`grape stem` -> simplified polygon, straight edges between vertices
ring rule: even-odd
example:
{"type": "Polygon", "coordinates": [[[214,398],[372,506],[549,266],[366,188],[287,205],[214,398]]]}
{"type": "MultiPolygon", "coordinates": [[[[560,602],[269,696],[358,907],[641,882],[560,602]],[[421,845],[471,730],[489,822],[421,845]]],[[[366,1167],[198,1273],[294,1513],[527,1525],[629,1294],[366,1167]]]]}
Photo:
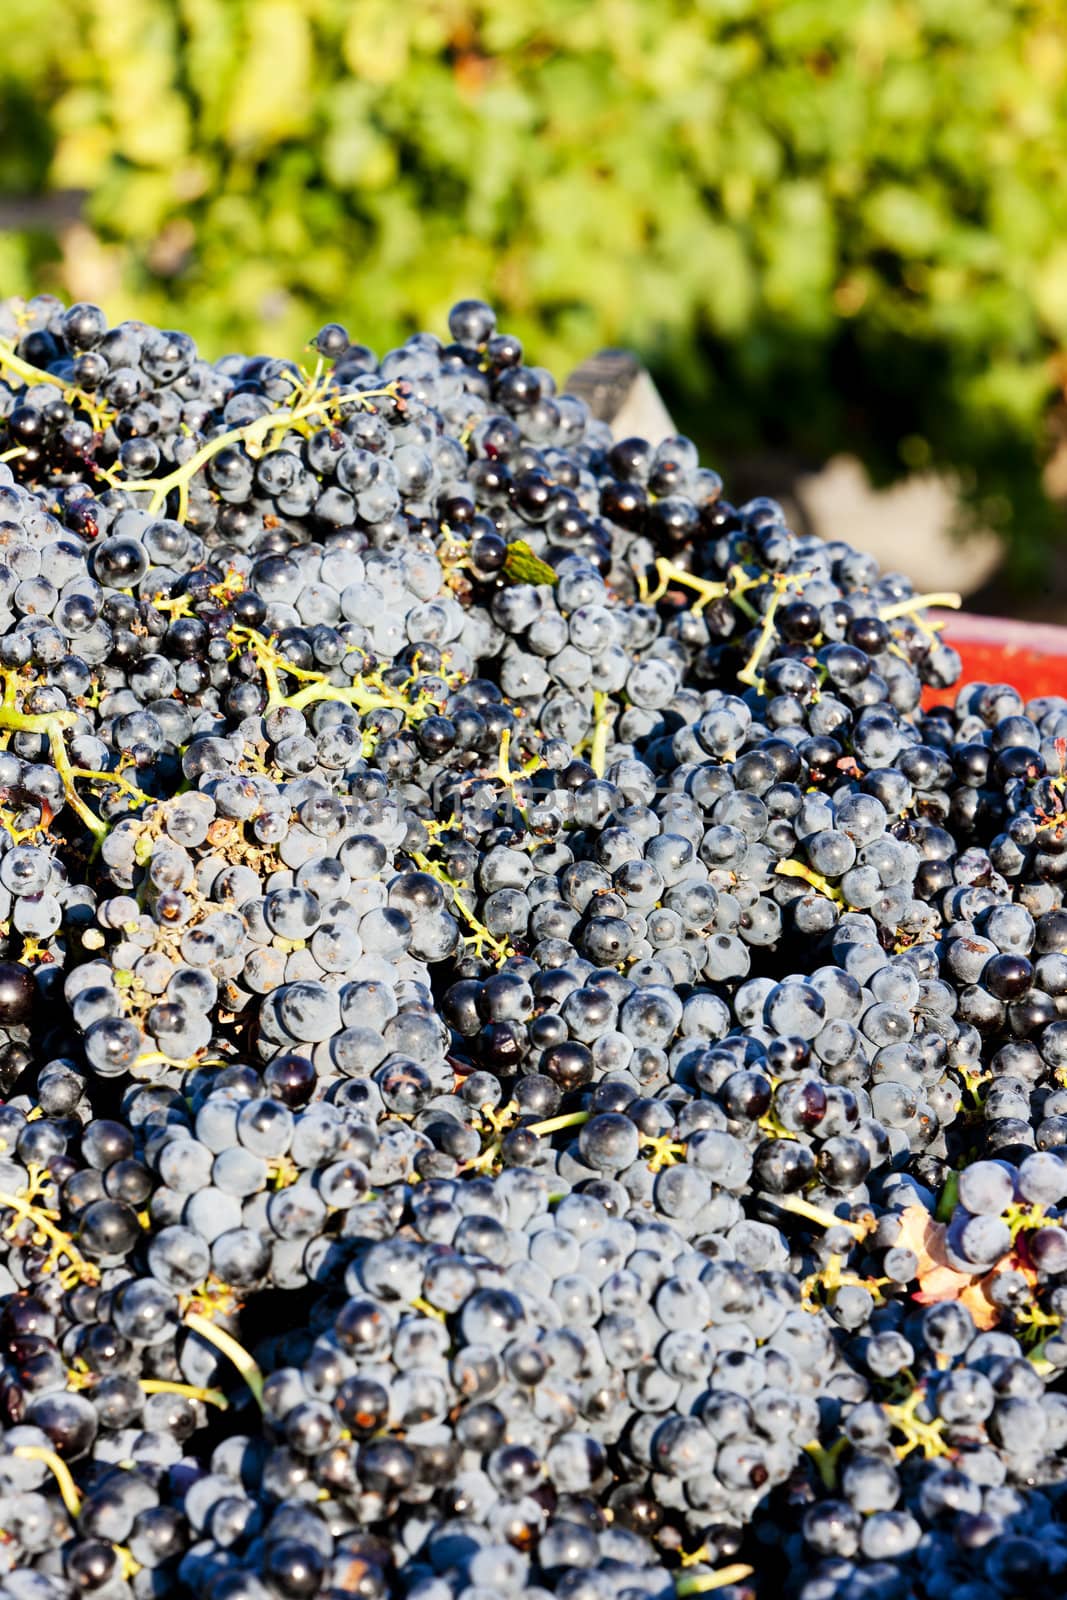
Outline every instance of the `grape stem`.
{"type": "Polygon", "coordinates": [[[99,1281],[99,1269],[83,1257],[70,1236],[57,1226],[59,1213],[34,1204],[23,1195],[0,1192],[0,1209],[12,1210],[19,1217],[32,1223],[35,1229],[34,1240],[42,1244],[46,1241],[52,1245],[42,1270],[46,1272],[56,1270],[62,1257],[66,1257],[69,1266],[62,1273],[62,1278],[91,1284],[99,1281]]]}
{"type": "Polygon", "coordinates": [[[950,1222],[958,1200],[959,1188],[959,1173],[954,1171],[949,1173],[935,1211],[935,1220],[944,1223],[950,1222]]]}
{"type": "Polygon", "coordinates": [[[228,1410],[229,1402],[219,1390],[205,1388],[189,1384],[159,1379],[141,1379],[138,1384],[145,1394],[169,1393],[197,1400],[221,1410],[228,1410]]]}
{"type": "Polygon", "coordinates": [[[194,1311],[187,1311],[184,1317],[185,1325],[228,1358],[240,1373],[261,1410],[263,1402],[263,1375],[255,1360],[233,1336],[217,1326],[208,1318],[194,1311]]]}
{"type": "Polygon", "coordinates": [[[0,369],[22,379],[24,386],[46,384],[58,388],[66,393],[72,393],[81,398],[88,398],[75,388],[71,388],[55,375],[43,369],[38,368],[15,354],[14,348],[8,341],[0,341],[0,369]]]}
{"type": "Polygon", "coordinates": [[[424,1316],[432,1318],[440,1322],[446,1322],[446,1313],[433,1305],[422,1296],[417,1296],[408,1302],[410,1306],[424,1316]]]}
{"type": "Polygon", "coordinates": [[[115,783],[133,792],[142,802],[146,798],[125,779],[118,775],[73,767],[66,749],[63,734],[78,724],[78,713],[62,709],[51,713],[31,714],[22,710],[16,700],[18,680],[13,673],[2,673],[0,677],[3,687],[0,703],[0,731],[7,733],[26,733],[46,738],[53,766],[63,783],[68,802],[99,844],[108,832],[107,824],[96,815],[77,792],[76,778],[115,783]]]}
{"type": "MultiPolygon", "coordinates": [[[[93,396],[47,371],[36,367],[17,355],[10,341],[0,340],[0,370],[20,379],[26,388],[42,384],[58,388],[67,402],[79,402],[89,413],[94,430],[101,433],[107,424],[107,417],[111,415],[93,396]]],[[[6,460],[25,453],[24,447],[17,447],[2,458],[6,460]]]]}
{"type": "Polygon", "coordinates": [[[790,589],[798,589],[814,575],[810,571],[790,574],[776,574],[773,579],[773,591],[762,619],[760,634],[747,662],[737,675],[738,681],[751,688],[759,688],[763,682],[758,670],[760,661],[772,638],[777,609],[790,589]]]}
{"type": "Polygon", "coordinates": [[[836,1463],[838,1457],[848,1445],[848,1438],[843,1435],[832,1445],[825,1448],[817,1438],[804,1446],[806,1453],[812,1458],[824,1487],[832,1492],[836,1486],[836,1463]]]}
{"type": "Polygon", "coordinates": [[[188,515],[190,482],[215,456],[231,446],[243,445],[248,455],[255,459],[264,452],[267,439],[313,417],[325,418],[349,405],[363,406],[374,399],[395,398],[397,390],[395,382],[377,390],[369,390],[333,396],[315,393],[309,402],[290,409],[256,418],[252,422],[226,431],[209,440],[185,462],[163,477],[152,479],[118,479],[111,470],[103,474],[112,488],[139,493],[151,491],[148,511],[154,514],[162,510],[170,493],[177,488],[178,494],[176,520],[184,523],[188,515]]]}
{"type": "Polygon", "coordinates": [[[403,712],[406,718],[419,720],[434,707],[427,697],[425,704],[405,698],[401,692],[378,684],[373,691],[357,681],[346,687],[332,684],[326,674],[300,668],[281,655],[270,639],[254,629],[234,624],[227,635],[235,646],[250,650],[263,677],[268,697],[266,711],[285,706],[302,712],[307,706],[323,701],[333,701],[352,705],[362,712],[378,709],[391,709],[403,712]],[[304,687],[286,696],[282,689],[278,673],[283,673],[304,683],[304,687]]]}
{"type": "Polygon", "coordinates": [[[550,1134],[563,1129],[581,1125],[589,1121],[592,1113],[587,1111],[565,1114],[536,1123],[527,1125],[527,1131],[539,1136],[550,1134]]]}
{"type": "MultiPolygon", "coordinates": [[[[96,842],[100,843],[109,831],[107,825],[87,804],[77,792],[75,785],[75,770],[70,761],[60,728],[53,727],[48,730],[49,748],[55,770],[63,781],[68,803],[92,834],[96,842]]],[[[106,773],[99,776],[106,777],[106,773]]]]}
{"type": "Polygon", "coordinates": [[[680,1597],[707,1593],[744,1580],[753,1575],[754,1568],[744,1563],[737,1563],[706,1574],[690,1574],[677,1578],[675,1586],[676,1595],[680,1597]]]}
{"type": "Polygon", "coordinates": [[[881,609],[878,614],[882,621],[887,621],[910,614],[920,609],[934,608],[958,610],[962,604],[961,594],[950,592],[936,592],[911,597],[881,609]]]}
{"type": "Polygon", "coordinates": [[[19,1445],[14,1447],[12,1454],[17,1458],[25,1460],[34,1460],[42,1462],[53,1475],[62,1500],[72,1519],[79,1518],[82,1507],[82,1496],[67,1465],[57,1453],[44,1447],[29,1445],[19,1445]]]}
{"type": "Polygon", "coordinates": [[[871,1229],[870,1224],[840,1218],[823,1208],[814,1205],[799,1196],[792,1195],[773,1202],[777,1209],[788,1212],[825,1228],[845,1228],[859,1242],[866,1238],[871,1229]]]}
{"type": "Polygon", "coordinates": [[[776,874],[783,876],[803,879],[819,892],[839,904],[845,904],[845,898],[841,890],[832,884],[828,879],[800,861],[790,858],[778,860],[775,869],[776,874]]]}
{"type": "Polygon", "coordinates": [[[484,948],[488,947],[498,964],[503,964],[513,952],[506,938],[496,938],[480,920],[472,907],[461,893],[459,887],[440,865],[432,862],[424,852],[410,850],[406,852],[419,870],[432,877],[450,892],[455,909],[471,931],[463,936],[466,943],[474,948],[476,954],[480,957],[484,948]]]}
{"type": "Polygon", "coordinates": [[[949,1453],[949,1449],[943,1438],[944,1420],[938,1415],[928,1422],[918,1418],[917,1411],[926,1399],[925,1388],[920,1385],[905,1401],[898,1403],[883,1403],[883,1409],[892,1426],[902,1433],[906,1442],[895,1449],[898,1458],[903,1459],[915,1449],[922,1449],[924,1459],[930,1460],[949,1453]]]}
{"type": "Polygon", "coordinates": [[[593,705],[594,711],[592,744],[590,754],[590,763],[597,778],[602,778],[604,773],[608,740],[612,722],[610,697],[603,691],[595,690],[593,694],[593,705]]]}
{"type": "Polygon", "coordinates": [[[694,614],[699,614],[707,604],[726,595],[729,591],[726,584],[703,579],[670,561],[664,556],[655,561],[655,569],[659,582],[654,590],[649,590],[643,576],[639,580],[639,592],[642,602],[654,604],[663,598],[672,583],[691,589],[701,597],[693,607],[694,614]]]}

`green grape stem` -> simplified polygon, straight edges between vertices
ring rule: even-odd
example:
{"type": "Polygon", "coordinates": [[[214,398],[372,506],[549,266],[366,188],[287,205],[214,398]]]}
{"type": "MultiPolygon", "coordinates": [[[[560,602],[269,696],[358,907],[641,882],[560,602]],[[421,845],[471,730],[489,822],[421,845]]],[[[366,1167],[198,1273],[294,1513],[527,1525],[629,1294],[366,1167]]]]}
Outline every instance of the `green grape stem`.
{"type": "Polygon", "coordinates": [[[610,697],[603,691],[594,691],[593,696],[594,716],[590,763],[597,777],[602,778],[604,773],[608,740],[613,720],[610,697]]]}
{"type": "Polygon", "coordinates": [[[813,575],[809,570],[800,573],[776,574],[773,580],[773,591],[763,616],[759,636],[746,664],[737,674],[738,681],[749,687],[759,689],[763,682],[758,670],[759,664],[773,636],[776,612],[783,599],[791,589],[798,589],[813,575]]]}
{"type": "Polygon", "coordinates": [[[845,898],[841,890],[832,884],[828,879],[805,864],[792,858],[781,859],[776,865],[775,871],[778,875],[801,879],[807,882],[819,892],[843,906],[845,898]]]}
{"type": "Polygon", "coordinates": [[[267,439],[273,434],[282,433],[313,418],[325,419],[349,406],[365,407],[375,399],[396,398],[397,386],[394,382],[378,390],[368,390],[351,393],[319,394],[306,403],[287,410],[258,417],[251,422],[225,431],[206,442],[185,462],[163,477],[151,479],[119,479],[112,470],[102,474],[113,488],[139,493],[151,492],[148,510],[155,514],[164,508],[168,495],[175,490],[179,491],[175,519],[184,523],[188,515],[190,481],[217,455],[227,448],[242,446],[253,459],[264,453],[267,439]]]}
{"type": "Polygon", "coordinates": [[[159,1379],[141,1379],[138,1384],[145,1394],[168,1393],[199,1400],[205,1404],[223,1410],[228,1409],[229,1402],[220,1391],[190,1384],[159,1379]]]}
{"type": "Polygon", "coordinates": [[[664,556],[656,560],[654,569],[659,580],[655,589],[649,592],[643,583],[638,587],[643,590],[641,597],[646,603],[654,604],[664,596],[672,583],[693,590],[700,597],[693,607],[694,614],[699,614],[707,604],[730,593],[728,585],[703,579],[672,562],[664,556]]]}
{"type": "Polygon", "coordinates": [[[78,1519],[82,1508],[82,1496],[67,1465],[57,1453],[44,1447],[31,1445],[16,1445],[12,1452],[15,1457],[24,1460],[41,1461],[53,1475],[62,1500],[72,1519],[78,1519]]]}
{"type": "Polygon", "coordinates": [[[537,1123],[527,1125],[527,1131],[539,1136],[547,1135],[570,1127],[582,1125],[590,1120],[592,1112],[584,1111],[557,1116],[537,1123]]]}
{"type": "Polygon", "coordinates": [[[73,1281],[96,1283],[100,1277],[99,1269],[83,1257],[70,1236],[57,1226],[59,1213],[37,1205],[24,1195],[0,1192],[0,1209],[12,1210],[20,1218],[33,1224],[36,1234],[52,1246],[44,1266],[45,1271],[57,1269],[61,1258],[66,1258],[68,1265],[62,1276],[73,1281]]]}
{"type": "Polygon", "coordinates": [[[77,793],[76,778],[116,784],[129,791],[143,802],[146,798],[125,779],[116,774],[73,767],[62,735],[79,723],[77,712],[63,710],[33,715],[22,710],[17,701],[19,681],[13,673],[0,673],[3,690],[0,700],[0,732],[33,734],[47,739],[52,763],[63,783],[68,803],[99,843],[108,832],[108,827],[77,793]]]}
{"type": "MultiPolygon", "coordinates": [[[[36,367],[17,355],[10,341],[0,340],[0,370],[20,379],[25,387],[48,385],[59,389],[68,403],[77,402],[89,413],[94,431],[101,432],[106,425],[108,417],[113,414],[99,403],[94,396],[47,371],[36,367]]],[[[24,447],[16,447],[4,455],[3,460],[13,459],[25,452],[24,447]]]]}
{"type": "Polygon", "coordinates": [[[79,398],[90,399],[83,392],[67,385],[55,375],[33,365],[17,355],[13,346],[7,341],[0,341],[0,369],[8,372],[13,376],[20,378],[26,387],[41,384],[50,385],[60,389],[66,394],[73,394],[79,398]]]}
{"type": "Polygon", "coordinates": [[[195,1311],[187,1311],[184,1318],[186,1326],[228,1358],[239,1372],[258,1405],[262,1410],[263,1375],[255,1360],[233,1336],[217,1326],[208,1318],[195,1311]]]}
{"type": "Polygon", "coordinates": [[[677,1596],[682,1597],[707,1593],[740,1582],[753,1575],[754,1569],[748,1564],[736,1563],[716,1571],[704,1574],[690,1574],[679,1577],[676,1581],[675,1590],[677,1596]]]}
{"type": "MultiPolygon", "coordinates": [[[[417,721],[432,713],[436,703],[428,697],[407,698],[401,688],[393,689],[379,683],[370,688],[366,682],[355,681],[347,686],[333,684],[326,674],[302,669],[281,654],[271,640],[256,630],[234,624],[228,636],[237,649],[248,648],[254,657],[267,689],[267,710],[286,707],[301,711],[313,704],[330,701],[351,705],[362,712],[378,709],[390,709],[402,712],[406,720],[417,721]],[[289,694],[283,692],[279,678],[282,673],[294,678],[304,686],[289,694]]],[[[381,673],[366,674],[372,683],[381,673]]]]}
{"type": "Polygon", "coordinates": [[[407,851],[419,869],[432,877],[451,893],[454,908],[470,930],[464,937],[466,942],[473,946],[478,955],[488,946],[498,964],[503,964],[511,953],[511,947],[506,939],[498,939],[489,932],[461,892],[459,886],[453,881],[439,864],[433,862],[421,851],[407,851]]]}
{"type": "Polygon", "coordinates": [[[907,616],[921,609],[936,608],[958,610],[962,604],[961,594],[950,592],[937,592],[914,596],[881,609],[878,614],[882,621],[888,621],[900,617],[907,616]]]}
{"type": "Polygon", "coordinates": [[[778,1210],[785,1211],[811,1222],[825,1229],[836,1228],[846,1228],[858,1242],[862,1242],[870,1231],[870,1226],[842,1218],[795,1195],[791,1195],[773,1203],[778,1210]]]}

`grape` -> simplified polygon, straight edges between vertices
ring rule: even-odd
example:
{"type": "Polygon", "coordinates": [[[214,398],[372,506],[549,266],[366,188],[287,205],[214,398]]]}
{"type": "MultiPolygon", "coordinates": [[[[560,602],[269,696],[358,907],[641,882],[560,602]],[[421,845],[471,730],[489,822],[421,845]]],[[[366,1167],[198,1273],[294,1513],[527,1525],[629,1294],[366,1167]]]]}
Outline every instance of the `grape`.
{"type": "Polygon", "coordinates": [[[958,1182],[959,1203],[973,1213],[999,1216],[1012,1201],[1015,1187],[1014,1177],[1010,1168],[999,1163],[988,1161],[979,1161],[972,1164],[961,1172],[958,1182]]]}
{"type": "Polygon", "coordinates": [[[655,1595],[755,1566],[725,1588],[810,1600],[1050,1590],[1067,1556],[1055,1512],[1067,1426],[1050,1381],[1067,1363],[1057,1321],[1067,1310],[1062,1148],[1067,1142],[1064,873],[1054,829],[1067,701],[977,683],[928,713],[922,690],[953,682],[959,660],[932,637],[910,584],[844,543],[796,535],[774,499],[732,505],[688,439],[616,440],[472,300],[453,308],[448,342],[420,333],[380,358],[332,323],[312,341],[330,369],[304,426],[261,429],[312,391],[294,362],[236,355],[208,364],[187,336],[40,297],[7,316],[5,338],[48,382],[9,373],[0,482],[0,668],[11,676],[0,776],[9,843],[0,852],[0,1354],[4,1425],[4,1593],[125,1587],[241,1600],[362,1589],[434,1600],[655,1595]],[[189,478],[150,513],[132,503],[146,475],[189,478]],[[68,1461],[81,1507],[75,1521],[46,1454],[68,1461]],[[927,1305],[948,1274],[969,1293],[927,1305]]]}
{"type": "Polygon", "coordinates": [[[1058,1204],[1067,1192],[1067,1170],[1057,1156],[1050,1153],[1036,1153],[1026,1157],[1019,1165],[1016,1179],[1018,1190],[1023,1199],[1035,1204],[1046,1206],[1058,1204]]]}

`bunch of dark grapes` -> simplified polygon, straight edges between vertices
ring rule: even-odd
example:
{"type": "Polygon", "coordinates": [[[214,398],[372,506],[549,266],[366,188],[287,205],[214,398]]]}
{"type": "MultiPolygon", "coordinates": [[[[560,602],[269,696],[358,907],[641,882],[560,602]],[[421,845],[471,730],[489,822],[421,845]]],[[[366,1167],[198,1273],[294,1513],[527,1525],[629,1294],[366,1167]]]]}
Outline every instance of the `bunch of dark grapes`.
{"type": "Polygon", "coordinates": [[[798,537],[773,499],[734,505],[686,438],[616,440],[474,300],[381,358],[336,324],[318,332],[311,366],[261,357],[206,362],[189,337],[41,297],[0,313],[0,1600],[549,1600],[778,1600],[1000,1600],[1067,1593],[1067,697],[1024,701],[1008,684],[972,684],[931,710],[961,670],[926,597],[848,544],[798,537]]]}

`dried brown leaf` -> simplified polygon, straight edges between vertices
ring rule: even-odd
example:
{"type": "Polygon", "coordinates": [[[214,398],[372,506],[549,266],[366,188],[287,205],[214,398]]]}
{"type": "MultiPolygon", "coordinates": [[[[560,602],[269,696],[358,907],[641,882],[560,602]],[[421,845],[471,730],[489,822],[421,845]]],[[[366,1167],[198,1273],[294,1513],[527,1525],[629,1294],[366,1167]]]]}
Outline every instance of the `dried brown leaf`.
{"type": "Polygon", "coordinates": [[[1030,1282],[1036,1284],[1037,1278],[1025,1255],[1015,1252],[1005,1258],[986,1274],[969,1275],[955,1268],[948,1260],[945,1251],[946,1225],[936,1220],[922,1205],[915,1203],[905,1209],[901,1216],[901,1231],[897,1245],[913,1250],[918,1259],[916,1278],[919,1287],[912,1297],[920,1304],[930,1304],[953,1299],[966,1306],[979,1329],[990,1329],[999,1322],[999,1311],[990,1297],[991,1286],[998,1275],[1009,1270],[1022,1272],[1030,1282]]]}

